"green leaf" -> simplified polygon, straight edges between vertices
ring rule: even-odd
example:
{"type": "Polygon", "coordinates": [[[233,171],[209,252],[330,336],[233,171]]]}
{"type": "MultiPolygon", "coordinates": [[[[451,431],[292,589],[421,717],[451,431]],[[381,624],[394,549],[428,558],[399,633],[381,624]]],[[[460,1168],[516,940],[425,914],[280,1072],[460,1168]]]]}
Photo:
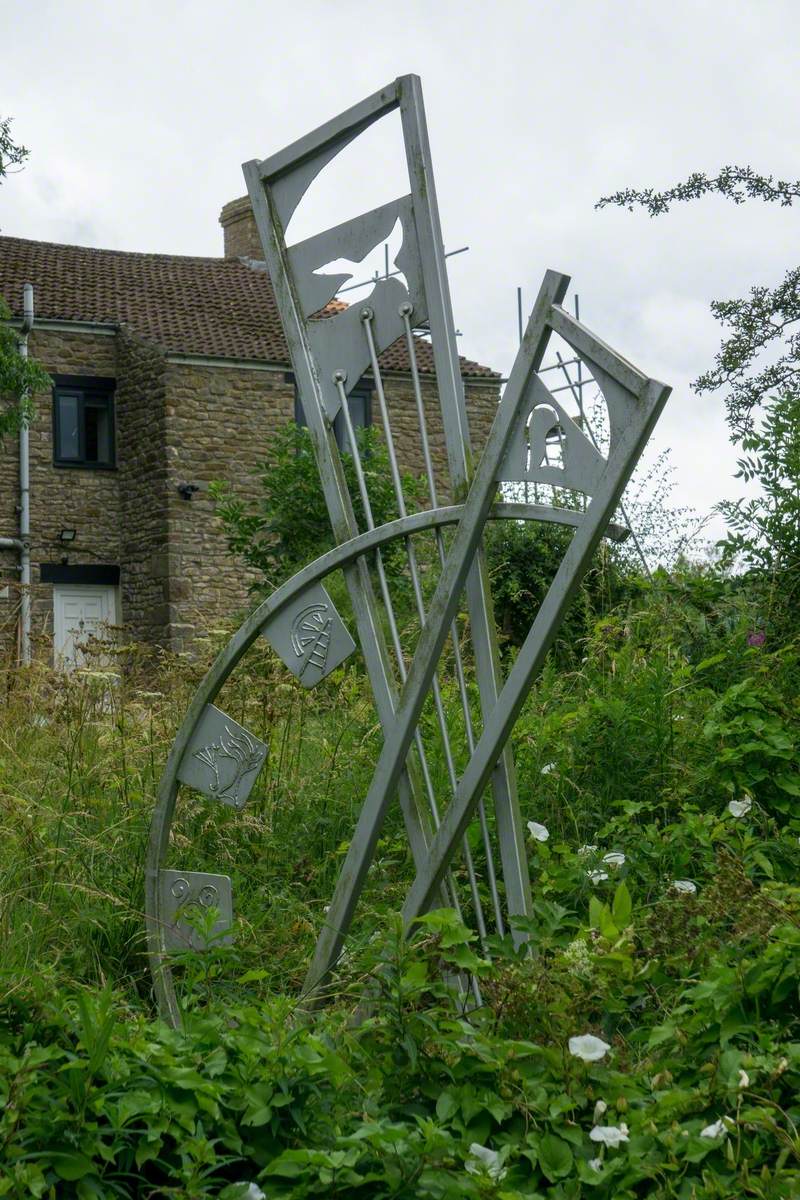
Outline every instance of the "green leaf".
{"type": "Polygon", "coordinates": [[[624,929],[630,924],[632,912],[632,902],[630,894],[625,882],[623,880],[617,887],[614,897],[612,910],[614,922],[620,929],[624,929]]]}
{"type": "Polygon", "coordinates": [[[73,1181],[79,1180],[93,1171],[93,1164],[86,1156],[76,1151],[69,1152],[65,1151],[54,1151],[48,1156],[52,1166],[58,1176],[64,1180],[73,1181]]]}
{"type": "Polygon", "coordinates": [[[554,1134],[547,1133],[538,1141],[538,1152],[539,1164],[547,1179],[551,1182],[564,1178],[571,1172],[573,1164],[573,1154],[571,1149],[565,1141],[554,1134]]]}

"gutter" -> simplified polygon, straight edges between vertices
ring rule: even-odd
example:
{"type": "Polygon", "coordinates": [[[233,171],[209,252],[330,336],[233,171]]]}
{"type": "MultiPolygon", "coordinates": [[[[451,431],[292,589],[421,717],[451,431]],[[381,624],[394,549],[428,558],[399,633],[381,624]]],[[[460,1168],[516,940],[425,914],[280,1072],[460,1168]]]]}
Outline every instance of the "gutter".
{"type": "MultiPolygon", "coordinates": [[[[28,421],[24,420],[20,428],[19,445],[19,539],[21,596],[20,601],[20,637],[19,660],[23,667],[31,664],[31,570],[30,547],[30,485],[29,432],[28,421]]],[[[28,337],[34,323],[33,285],[27,282],[23,288],[23,318],[19,351],[23,360],[28,358],[28,337]]],[[[8,539],[13,542],[18,539],[8,539]]]]}

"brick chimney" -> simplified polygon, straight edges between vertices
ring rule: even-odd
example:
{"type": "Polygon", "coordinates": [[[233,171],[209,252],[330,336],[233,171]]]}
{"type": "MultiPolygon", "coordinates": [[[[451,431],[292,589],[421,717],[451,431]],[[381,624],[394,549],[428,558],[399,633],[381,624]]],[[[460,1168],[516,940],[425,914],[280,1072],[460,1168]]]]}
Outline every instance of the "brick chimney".
{"type": "Polygon", "coordinates": [[[225,258],[244,257],[263,261],[263,251],[257,231],[249,197],[243,196],[225,204],[220,213],[219,222],[223,228],[225,258]]]}

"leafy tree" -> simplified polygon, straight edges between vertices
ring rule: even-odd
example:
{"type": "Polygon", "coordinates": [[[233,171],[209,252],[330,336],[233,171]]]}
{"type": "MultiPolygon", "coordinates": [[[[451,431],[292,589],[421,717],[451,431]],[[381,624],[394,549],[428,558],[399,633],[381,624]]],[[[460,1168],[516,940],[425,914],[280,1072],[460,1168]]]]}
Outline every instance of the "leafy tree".
{"type": "MultiPolygon", "coordinates": [[[[730,331],[723,341],[712,368],[692,384],[698,394],[726,389],[725,401],[732,438],[744,450],[736,477],[759,483],[762,492],[754,498],[722,503],[717,508],[728,520],[731,532],[722,545],[725,561],[738,560],[785,583],[791,592],[796,584],[791,581],[800,570],[800,541],[798,537],[800,438],[800,266],[792,266],[775,287],[754,286],[746,298],[712,301],[712,314],[730,331]]],[[[788,181],[761,175],[748,166],[725,166],[714,177],[698,172],[667,190],[627,188],[600,199],[596,206],[644,207],[653,217],[667,213],[672,205],[716,193],[738,205],[754,199],[790,208],[800,197],[800,180],[788,181]]]]}
{"type": "MultiPolygon", "coordinates": [[[[225,529],[230,550],[264,577],[255,590],[272,589],[334,545],[333,537],[308,430],[290,421],[272,441],[269,457],[258,469],[259,498],[254,502],[236,495],[226,483],[217,482],[211,489],[225,529]]],[[[357,430],[357,434],[374,522],[379,526],[398,517],[387,452],[373,429],[357,430]]],[[[344,454],[343,466],[360,529],[366,528],[351,455],[344,454]]],[[[382,558],[388,575],[398,577],[405,565],[405,554],[400,541],[385,547],[382,558]]],[[[420,484],[411,474],[403,474],[404,493],[411,509],[420,493],[420,484]]]]}
{"type": "Polygon", "coordinates": [[[11,118],[0,118],[0,180],[6,176],[10,168],[21,167],[29,156],[29,150],[25,147],[14,142],[11,132],[11,118]]]}
{"type": "MultiPolygon", "coordinates": [[[[50,378],[40,365],[31,359],[23,359],[19,353],[18,338],[15,332],[7,323],[11,313],[5,301],[0,296],[0,438],[19,429],[22,424],[31,420],[33,413],[32,395],[50,386],[50,378]]],[[[0,118],[0,183],[14,166],[21,167],[30,154],[27,148],[14,142],[10,130],[11,118],[0,118]]]]}
{"type": "MultiPolygon", "coordinates": [[[[722,325],[730,327],[731,333],[722,343],[713,368],[695,380],[694,388],[699,393],[728,389],[726,404],[730,426],[735,437],[741,438],[752,432],[758,408],[768,394],[797,389],[800,384],[800,265],[788,270],[782,281],[773,288],[753,287],[747,298],[712,301],[711,310],[722,325]],[[766,349],[773,350],[774,359],[763,367],[756,362],[766,349]]],[[[633,211],[636,205],[644,207],[652,217],[667,213],[674,203],[691,201],[710,194],[720,195],[738,205],[754,199],[790,208],[800,197],[800,181],[785,181],[757,174],[749,167],[725,166],[714,177],[695,172],[685,181],[663,191],[626,189],[600,199],[595,207],[621,206],[633,211]]]]}

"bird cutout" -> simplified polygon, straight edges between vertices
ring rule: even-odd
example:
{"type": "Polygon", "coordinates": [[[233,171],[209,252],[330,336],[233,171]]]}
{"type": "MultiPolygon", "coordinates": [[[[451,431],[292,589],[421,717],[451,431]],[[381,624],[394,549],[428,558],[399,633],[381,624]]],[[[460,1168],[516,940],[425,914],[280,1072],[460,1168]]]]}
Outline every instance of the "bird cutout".
{"type": "Polygon", "coordinates": [[[264,756],[262,751],[245,731],[234,732],[227,724],[218,740],[209,744],[194,752],[193,757],[205,765],[212,772],[212,778],[208,785],[210,793],[217,798],[237,806],[244,802],[240,798],[240,790],[243,779],[260,766],[264,756]],[[229,768],[220,776],[221,759],[234,763],[231,775],[229,768]],[[229,776],[223,787],[223,778],[229,776]]]}
{"type": "Polygon", "coordinates": [[[389,275],[398,280],[408,292],[408,283],[403,272],[399,267],[396,261],[401,252],[403,243],[403,232],[402,221],[398,216],[388,236],[383,241],[368,249],[360,258],[352,259],[341,257],[314,271],[315,275],[323,277],[330,276],[342,281],[337,284],[337,295],[348,282],[357,276],[362,281],[364,287],[377,284],[389,275]]]}

